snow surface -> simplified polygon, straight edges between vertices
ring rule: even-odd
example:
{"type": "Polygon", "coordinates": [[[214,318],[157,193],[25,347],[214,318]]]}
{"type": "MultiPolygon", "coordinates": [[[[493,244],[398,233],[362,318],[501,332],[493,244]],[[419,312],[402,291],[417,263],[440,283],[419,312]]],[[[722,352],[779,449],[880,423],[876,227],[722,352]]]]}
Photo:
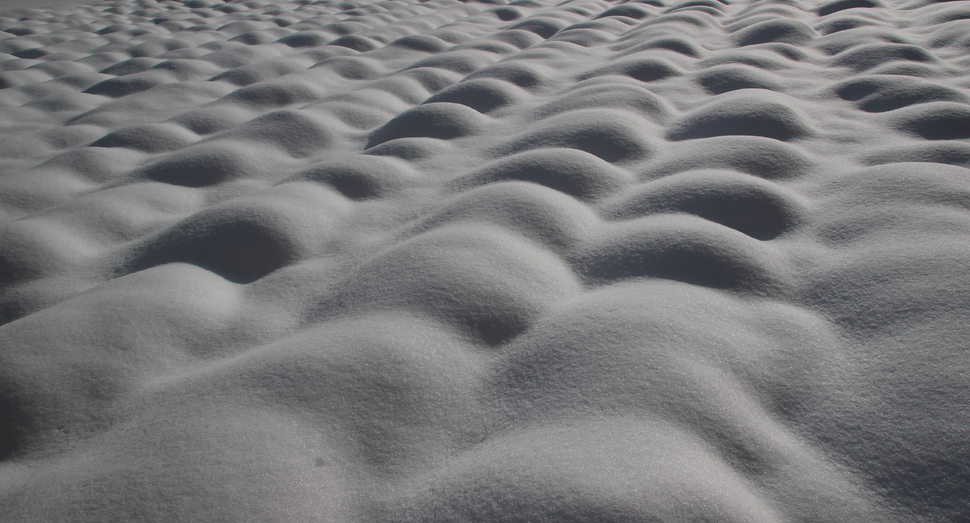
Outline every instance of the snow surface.
{"type": "Polygon", "coordinates": [[[762,1],[673,0],[309,1],[130,0],[43,8],[45,0],[0,15],[0,521],[406,522],[812,522],[970,522],[970,2],[910,0],[762,1]]]}

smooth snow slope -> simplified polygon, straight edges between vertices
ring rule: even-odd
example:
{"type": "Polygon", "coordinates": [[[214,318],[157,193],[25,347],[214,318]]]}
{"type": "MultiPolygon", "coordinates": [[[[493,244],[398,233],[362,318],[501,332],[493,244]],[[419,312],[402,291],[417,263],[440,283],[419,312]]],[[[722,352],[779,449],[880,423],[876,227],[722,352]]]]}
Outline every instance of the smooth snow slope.
{"type": "Polygon", "coordinates": [[[41,522],[718,521],[755,522],[970,521],[970,321],[970,3],[879,0],[721,2],[713,0],[417,1],[121,0],[104,4],[2,12],[0,22],[0,520],[41,522]]]}

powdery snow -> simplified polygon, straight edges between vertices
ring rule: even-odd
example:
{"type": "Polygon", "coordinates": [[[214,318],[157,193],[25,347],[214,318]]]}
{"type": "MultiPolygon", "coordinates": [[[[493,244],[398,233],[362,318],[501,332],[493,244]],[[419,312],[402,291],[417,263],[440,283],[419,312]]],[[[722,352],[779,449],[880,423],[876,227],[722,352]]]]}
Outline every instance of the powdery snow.
{"type": "Polygon", "coordinates": [[[970,521],[970,3],[917,0],[686,0],[297,1],[131,0],[22,9],[19,0],[0,15],[0,521],[406,522],[795,522],[970,521]]]}

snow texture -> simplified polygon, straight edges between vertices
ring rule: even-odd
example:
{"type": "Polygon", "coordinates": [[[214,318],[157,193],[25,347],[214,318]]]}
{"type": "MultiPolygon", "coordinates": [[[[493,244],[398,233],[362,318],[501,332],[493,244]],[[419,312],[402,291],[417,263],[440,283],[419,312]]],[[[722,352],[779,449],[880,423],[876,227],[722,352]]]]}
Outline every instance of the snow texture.
{"type": "Polygon", "coordinates": [[[294,0],[119,0],[0,11],[0,521],[41,522],[929,522],[970,522],[970,2],[916,0],[514,0],[294,0]]]}

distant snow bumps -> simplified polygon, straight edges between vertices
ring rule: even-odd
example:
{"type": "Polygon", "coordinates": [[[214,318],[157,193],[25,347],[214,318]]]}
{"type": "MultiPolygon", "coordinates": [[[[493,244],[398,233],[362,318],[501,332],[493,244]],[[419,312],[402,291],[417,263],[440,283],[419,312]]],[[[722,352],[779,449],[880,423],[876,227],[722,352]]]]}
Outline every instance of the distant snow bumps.
{"type": "Polygon", "coordinates": [[[182,520],[229,521],[956,521],[970,517],[964,346],[970,252],[970,9],[961,2],[845,0],[831,2],[690,0],[422,1],[119,0],[108,4],[0,12],[0,519],[33,521],[182,520]]]}

